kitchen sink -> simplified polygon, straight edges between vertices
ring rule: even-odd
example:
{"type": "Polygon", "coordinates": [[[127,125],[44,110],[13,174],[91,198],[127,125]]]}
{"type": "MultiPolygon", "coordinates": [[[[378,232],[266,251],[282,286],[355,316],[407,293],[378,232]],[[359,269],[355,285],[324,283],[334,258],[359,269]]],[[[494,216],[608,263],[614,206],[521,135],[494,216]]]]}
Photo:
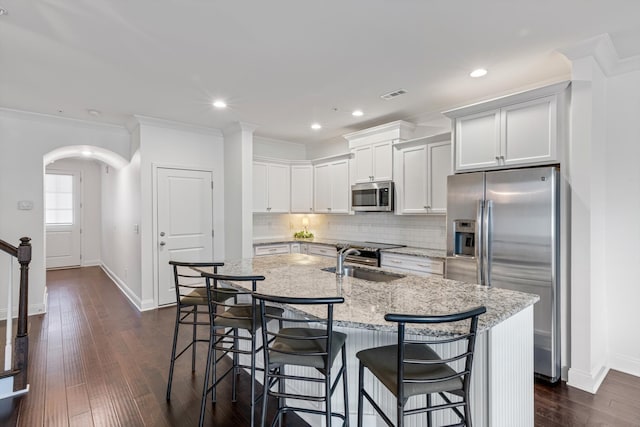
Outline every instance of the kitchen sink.
{"type": "MultiPolygon", "coordinates": [[[[405,277],[405,275],[393,273],[353,266],[344,266],[343,271],[345,276],[353,277],[359,279],[375,282],[388,282],[405,277]]],[[[328,267],[321,270],[334,273],[336,272],[336,267],[328,267]]]]}

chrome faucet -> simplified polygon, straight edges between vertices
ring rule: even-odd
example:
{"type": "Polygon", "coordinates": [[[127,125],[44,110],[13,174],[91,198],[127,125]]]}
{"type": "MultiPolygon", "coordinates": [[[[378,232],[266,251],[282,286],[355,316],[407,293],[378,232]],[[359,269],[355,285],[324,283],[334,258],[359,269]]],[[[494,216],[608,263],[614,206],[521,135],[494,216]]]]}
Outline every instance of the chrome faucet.
{"type": "Polygon", "coordinates": [[[358,255],[361,253],[357,249],[351,248],[347,245],[340,250],[337,254],[336,275],[340,276],[344,275],[343,268],[344,263],[346,256],[353,254],[358,255]]]}

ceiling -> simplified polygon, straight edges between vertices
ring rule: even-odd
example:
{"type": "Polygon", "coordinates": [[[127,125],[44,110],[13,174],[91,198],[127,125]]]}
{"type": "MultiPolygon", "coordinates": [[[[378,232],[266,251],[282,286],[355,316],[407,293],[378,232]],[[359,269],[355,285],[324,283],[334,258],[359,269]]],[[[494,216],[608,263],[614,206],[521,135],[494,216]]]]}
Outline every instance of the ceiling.
{"type": "Polygon", "coordinates": [[[257,135],[286,141],[312,143],[396,119],[408,119],[422,125],[440,117],[439,111],[516,90],[570,78],[570,63],[556,50],[604,33],[609,33],[621,58],[640,55],[640,2],[636,0],[275,0],[75,0],[0,0],[0,6],[9,13],[0,17],[0,107],[4,107],[123,125],[135,114],[223,129],[237,121],[258,125],[257,135]],[[379,95],[402,88],[409,93],[386,102],[379,95]],[[488,76],[472,80],[468,72],[479,67],[488,68],[488,76]],[[217,98],[224,98],[230,107],[217,111],[210,103],[217,98]],[[310,129],[311,122],[320,122],[324,128],[316,132],[310,129]],[[363,117],[352,117],[351,112],[358,107],[364,111],[363,117]],[[99,118],[88,114],[88,108],[101,111],[99,118]]]}

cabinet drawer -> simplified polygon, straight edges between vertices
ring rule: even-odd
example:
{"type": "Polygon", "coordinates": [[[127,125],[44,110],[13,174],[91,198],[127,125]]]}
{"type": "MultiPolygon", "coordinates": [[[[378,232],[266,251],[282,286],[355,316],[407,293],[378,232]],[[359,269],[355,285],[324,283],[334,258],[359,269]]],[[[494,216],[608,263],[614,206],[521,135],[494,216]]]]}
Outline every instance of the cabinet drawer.
{"type": "Polygon", "coordinates": [[[335,247],[322,245],[318,245],[308,244],[308,255],[317,255],[330,257],[335,258],[337,252],[335,247]]]}
{"type": "Polygon", "coordinates": [[[282,254],[286,254],[290,253],[290,248],[289,244],[279,244],[275,245],[268,245],[256,246],[254,250],[255,252],[255,256],[273,255],[282,254]]]}
{"type": "Polygon", "coordinates": [[[407,270],[414,272],[443,275],[444,268],[444,262],[422,257],[397,255],[398,254],[390,254],[382,253],[381,266],[383,267],[407,270]]]}

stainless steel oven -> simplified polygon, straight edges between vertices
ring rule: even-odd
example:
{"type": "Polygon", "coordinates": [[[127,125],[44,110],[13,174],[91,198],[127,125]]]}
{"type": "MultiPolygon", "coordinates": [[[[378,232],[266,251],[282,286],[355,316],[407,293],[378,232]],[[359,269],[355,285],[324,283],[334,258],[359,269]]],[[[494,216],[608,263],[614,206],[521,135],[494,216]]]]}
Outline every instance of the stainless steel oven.
{"type": "Polygon", "coordinates": [[[393,211],[394,205],[394,183],[391,181],[385,181],[381,182],[376,182],[356,184],[351,186],[351,203],[353,211],[379,211],[386,212],[393,211]]]}
{"type": "Polygon", "coordinates": [[[392,244],[373,242],[344,242],[336,244],[336,249],[339,251],[346,247],[357,249],[360,253],[359,255],[347,255],[344,261],[348,262],[376,267],[380,267],[381,250],[404,247],[406,245],[396,244],[392,244]]]}

